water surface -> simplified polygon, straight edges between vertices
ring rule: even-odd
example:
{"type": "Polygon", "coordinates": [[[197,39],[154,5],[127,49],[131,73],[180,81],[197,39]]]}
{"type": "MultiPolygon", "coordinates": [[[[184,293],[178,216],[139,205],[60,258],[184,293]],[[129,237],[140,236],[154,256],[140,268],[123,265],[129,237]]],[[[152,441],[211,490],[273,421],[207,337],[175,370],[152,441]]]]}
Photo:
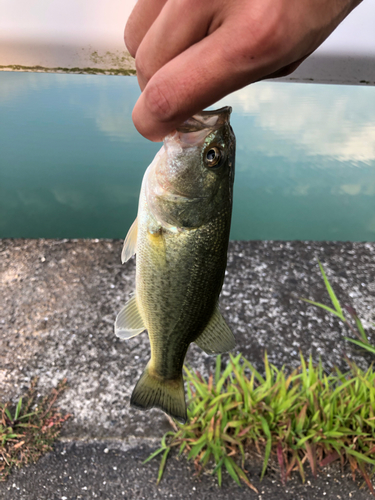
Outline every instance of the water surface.
{"type": "MultiPolygon", "coordinates": [[[[131,111],[139,93],[136,78],[128,77],[2,72],[0,76],[0,237],[49,238],[123,238],[136,215],[139,191],[143,174],[160,146],[147,141],[138,134],[131,121],[131,111]]],[[[371,87],[261,82],[233,94],[218,104],[233,106],[232,124],[237,137],[237,152],[232,239],[334,240],[375,241],[375,88],[371,87]]]]}

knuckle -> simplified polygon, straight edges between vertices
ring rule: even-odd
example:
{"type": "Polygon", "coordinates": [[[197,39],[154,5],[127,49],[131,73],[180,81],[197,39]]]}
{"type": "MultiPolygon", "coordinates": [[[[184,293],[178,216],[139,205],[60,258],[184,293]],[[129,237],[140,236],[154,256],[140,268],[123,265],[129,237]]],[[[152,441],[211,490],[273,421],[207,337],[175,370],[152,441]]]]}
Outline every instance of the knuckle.
{"type": "Polygon", "coordinates": [[[128,51],[133,58],[135,58],[139,45],[132,26],[132,23],[129,21],[126,25],[124,31],[124,39],[125,45],[128,51]]]}
{"type": "Polygon", "coordinates": [[[151,84],[147,85],[144,91],[144,96],[146,100],[149,110],[153,115],[157,116],[160,121],[165,122],[172,121],[175,116],[175,107],[174,103],[173,94],[169,85],[164,82],[159,82],[151,82],[151,84]]]}
{"type": "Polygon", "coordinates": [[[141,47],[137,53],[135,59],[135,63],[136,67],[137,75],[141,76],[144,80],[148,81],[153,75],[152,68],[150,67],[150,63],[147,57],[147,55],[143,55],[141,47]]]}

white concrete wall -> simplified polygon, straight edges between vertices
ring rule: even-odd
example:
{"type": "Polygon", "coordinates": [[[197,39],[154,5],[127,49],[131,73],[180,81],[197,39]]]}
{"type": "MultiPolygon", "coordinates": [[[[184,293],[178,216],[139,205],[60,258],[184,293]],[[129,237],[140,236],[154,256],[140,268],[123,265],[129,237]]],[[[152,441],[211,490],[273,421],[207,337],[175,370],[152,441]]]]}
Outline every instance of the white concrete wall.
{"type": "MultiPolygon", "coordinates": [[[[134,63],[125,50],[123,42],[123,28],[136,0],[0,0],[0,69],[11,70],[94,72],[102,71],[126,74],[127,70],[134,70],[134,63]]],[[[347,18],[331,36],[288,80],[359,84],[357,83],[375,84],[375,0],[364,0],[362,4],[347,18]]]]}

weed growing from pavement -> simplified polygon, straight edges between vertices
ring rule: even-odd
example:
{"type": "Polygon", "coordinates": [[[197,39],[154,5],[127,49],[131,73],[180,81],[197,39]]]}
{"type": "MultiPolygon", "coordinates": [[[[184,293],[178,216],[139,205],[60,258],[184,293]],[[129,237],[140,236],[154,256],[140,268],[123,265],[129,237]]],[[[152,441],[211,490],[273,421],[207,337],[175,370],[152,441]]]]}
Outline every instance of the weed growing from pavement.
{"type": "MultiPolygon", "coordinates": [[[[215,376],[211,375],[207,381],[199,374],[185,368],[190,403],[188,409],[189,424],[171,423],[174,430],[166,433],[159,448],[145,462],[162,453],[157,482],[161,480],[169,452],[174,447],[179,447],[179,454],[186,452],[188,459],[193,460],[198,473],[208,467],[217,475],[219,486],[222,482],[222,472],[224,468],[238,485],[241,479],[250,488],[257,491],[246,475],[245,464],[246,452],[255,448],[264,458],[261,480],[267,469],[272,456],[278,464],[283,485],[293,470],[298,470],[304,482],[305,477],[304,464],[309,462],[313,475],[317,474],[317,469],[338,460],[350,465],[353,477],[359,472],[374,496],[369,466],[375,467],[375,374],[372,367],[365,372],[348,360],[349,370],[345,375],[337,369],[329,375],[325,373],[321,363],[314,367],[311,356],[307,364],[301,353],[301,366],[288,375],[283,366],[280,370],[269,363],[266,354],[264,361],[265,377],[260,374],[240,353],[237,357],[230,355],[230,362],[221,373],[221,356],[217,357],[215,376]]],[[[320,263],[321,273],[334,308],[306,299],[302,300],[324,309],[340,318],[359,339],[345,338],[370,352],[375,353],[375,347],[370,344],[362,324],[355,310],[349,306],[344,306],[356,326],[348,321],[320,263]]]]}
{"type": "Polygon", "coordinates": [[[177,446],[180,453],[185,452],[194,463],[198,472],[209,467],[221,486],[223,468],[240,485],[240,480],[256,491],[246,474],[245,465],[246,452],[255,449],[264,456],[262,479],[272,456],[278,461],[282,481],[284,484],[293,470],[298,469],[303,481],[305,477],[304,464],[308,462],[315,476],[319,466],[325,466],[336,460],[349,463],[354,477],[357,471],[362,475],[372,493],[374,493],[367,465],[375,466],[375,374],[371,367],[366,373],[350,362],[350,371],[345,374],[336,369],[335,373],[328,375],[324,372],[322,365],[314,366],[311,357],[308,364],[301,354],[301,366],[287,376],[285,368],[279,369],[269,363],[266,355],[264,361],[264,377],[241,355],[231,356],[227,367],[221,372],[221,356],[217,357],[215,374],[204,380],[201,375],[185,368],[190,403],[188,409],[189,424],[173,424],[174,430],[165,434],[160,447],[146,461],[162,453],[158,477],[158,483],[162,476],[169,451],[177,446]]]}
{"type": "Polygon", "coordinates": [[[52,449],[52,445],[58,436],[63,424],[71,415],[62,415],[54,406],[57,398],[66,387],[66,379],[60,382],[56,388],[47,396],[41,399],[36,397],[36,379],[34,379],[25,396],[20,399],[14,409],[9,402],[0,406],[0,481],[5,480],[13,467],[35,462],[44,454],[52,449]]]}
{"type": "MultiPolygon", "coordinates": [[[[375,354],[375,346],[371,345],[364,329],[363,325],[354,308],[346,304],[344,308],[350,316],[354,322],[355,327],[350,323],[344,315],[342,307],[332,287],[320,262],[318,262],[323,279],[331,300],[333,308],[321,303],[310,300],[309,299],[301,298],[301,300],[323,309],[338,317],[351,331],[358,339],[353,339],[345,336],[345,339],[374,354],[375,354]]],[[[375,327],[375,323],[371,325],[375,327]]]]}

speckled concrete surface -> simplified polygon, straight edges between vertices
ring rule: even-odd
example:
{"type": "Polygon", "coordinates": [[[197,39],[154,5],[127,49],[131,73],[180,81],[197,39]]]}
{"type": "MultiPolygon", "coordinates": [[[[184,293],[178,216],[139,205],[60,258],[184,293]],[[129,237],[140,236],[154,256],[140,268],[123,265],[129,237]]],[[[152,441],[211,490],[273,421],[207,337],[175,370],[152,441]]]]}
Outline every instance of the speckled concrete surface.
{"type": "Polygon", "coordinates": [[[364,500],[369,500],[369,494],[359,481],[354,482],[350,474],[341,472],[340,467],[332,466],[321,474],[317,480],[308,473],[304,485],[296,473],[286,486],[281,486],[278,472],[271,470],[260,483],[259,478],[262,466],[248,462],[246,466],[249,477],[259,493],[258,494],[246,487],[238,487],[225,472],[222,487],[218,487],[216,478],[207,473],[199,477],[195,476],[194,466],[183,458],[177,459],[176,454],[169,457],[163,478],[159,486],[155,485],[160,461],[156,459],[145,464],[141,463],[157,448],[146,441],[140,441],[136,447],[116,441],[110,442],[83,442],[59,443],[53,452],[42,458],[38,464],[17,471],[12,475],[7,483],[0,483],[0,498],[6,500],[76,500],[80,499],[131,500],[167,499],[182,500],[197,498],[207,500],[364,500]]]}
{"type": "MultiPolygon", "coordinates": [[[[122,266],[120,260],[122,242],[97,240],[1,240],[0,245],[1,314],[0,321],[0,399],[18,398],[34,376],[38,376],[40,391],[44,392],[64,377],[68,378],[69,388],[60,402],[60,407],[75,415],[64,427],[63,439],[83,440],[104,439],[157,439],[169,428],[166,418],[157,410],[144,413],[129,408],[130,394],[149,357],[149,342],[145,333],[128,341],[118,340],[113,333],[114,317],[134,289],[135,265],[134,259],[122,266]]],[[[265,348],[273,364],[294,366],[298,364],[300,349],[306,357],[311,353],[316,361],[320,355],[327,370],[335,364],[344,369],[343,352],[365,368],[372,358],[364,355],[343,339],[348,333],[336,318],[299,300],[300,296],[330,304],[316,261],[320,259],[336,292],[343,304],[349,304],[355,308],[367,327],[375,320],[375,243],[269,242],[230,242],[227,274],[221,298],[221,309],[237,339],[237,351],[245,354],[258,368],[262,370],[262,358],[265,348]]],[[[206,374],[214,365],[214,359],[205,355],[197,346],[191,346],[187,358],[188,363],[206,374]]],[[[369,328],[370,338],[375,344],[375,332],[369,328]]]]}

